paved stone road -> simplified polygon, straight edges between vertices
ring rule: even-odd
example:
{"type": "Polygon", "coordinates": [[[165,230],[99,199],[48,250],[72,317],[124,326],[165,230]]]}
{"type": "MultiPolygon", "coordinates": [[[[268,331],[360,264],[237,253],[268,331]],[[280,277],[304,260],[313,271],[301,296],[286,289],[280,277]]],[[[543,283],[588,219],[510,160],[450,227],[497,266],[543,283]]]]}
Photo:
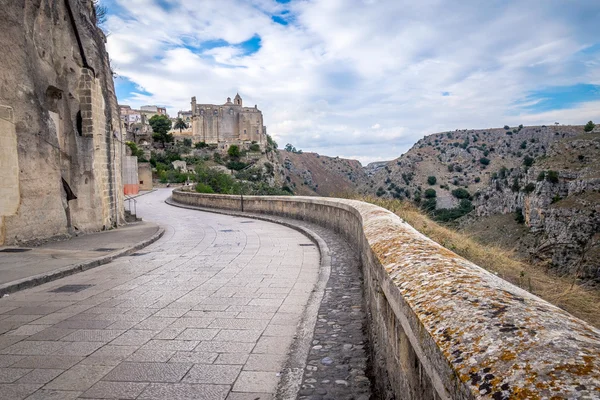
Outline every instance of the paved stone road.
{"type": "Polygon", "coordinates": [[[0,399],[72,399],[76,398],[165,399],[197,399],[262,400],[272,398],[285,357],[304,307],[318,278],[319,254],[315,246],[300,246],[310,243],[306,237],[291,229],[266,222],[179,209],[161,203],[171,191],[161,190],[139,198],[138,209],[143,218],[160,223],[167,231],[161,240],[132,256],[122,258],[110,264],[0,299],[0,399]],[[90,285],[65,287],[79,292],[59,292],[66,285],[90,285]]]}

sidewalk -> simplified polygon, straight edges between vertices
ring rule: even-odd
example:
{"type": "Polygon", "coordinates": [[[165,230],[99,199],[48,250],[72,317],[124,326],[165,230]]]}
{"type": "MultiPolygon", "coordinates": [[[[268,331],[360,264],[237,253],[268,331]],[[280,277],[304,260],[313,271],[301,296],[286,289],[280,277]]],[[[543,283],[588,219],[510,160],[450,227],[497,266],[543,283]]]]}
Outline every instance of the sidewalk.
{"type": "Polygon", "coordinates": [[[84,235],[67,240],[49,243],[41,246],[30,248],[23,248],[7,246],[0,248],[0,296],[19,290],[37,285],[107,263],[118,257],[129,254],[152,243],[160,238],[164,232],[157,224],[149,222],[137,222],[114,230],[84,235]],[[22,252],[4,252],[8,249],[22,249],[27,250],[22,252]]]}

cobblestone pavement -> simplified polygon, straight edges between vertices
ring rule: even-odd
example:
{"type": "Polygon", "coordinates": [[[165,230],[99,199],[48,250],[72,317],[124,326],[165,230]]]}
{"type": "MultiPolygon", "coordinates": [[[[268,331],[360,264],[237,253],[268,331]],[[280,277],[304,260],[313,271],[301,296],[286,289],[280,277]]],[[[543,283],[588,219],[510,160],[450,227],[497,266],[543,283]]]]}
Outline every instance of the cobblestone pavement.
{"type": "MultiPolygon", "coordinates": [[[[319,254],[315,246],[300,246],[311,242],[305,236],[289,228],[267,222],[185,210],[166,205],[162,201],[170,194],[170,190],[160,190],[139,199],[138,210],[140,215],[163,226],[167,230],[162,239],[132,256],[121,258],[107,265],[14,294],[0,300],[0,399],[99,399],[108,398],[131,399],[196,399],[263,400],[272,398],[289,348],[306,303],[318,278],[319,254]]],[[[327,346],[325,339],[316,339],[327,346]]]]}
{"type": "Polygon", "coordinates": [[[363,299],[362,278],[359,259],[347,242],[330,230],[317,225],[301,221],[294,221],[295,224],[306,227],[320,236],[328,245],[331,255],[331,272],[319,310],[312,343],[307,362],[298,399],[325,400],[345,399],[368,400],[373,392],[369,378],[367,320],[363,299]]]}

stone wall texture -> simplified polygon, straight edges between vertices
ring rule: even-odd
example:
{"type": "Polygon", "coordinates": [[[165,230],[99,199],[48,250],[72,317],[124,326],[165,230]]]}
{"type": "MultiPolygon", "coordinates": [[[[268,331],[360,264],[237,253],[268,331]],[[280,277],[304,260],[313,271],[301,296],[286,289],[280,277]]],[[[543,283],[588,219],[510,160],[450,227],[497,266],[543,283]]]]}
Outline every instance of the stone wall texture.
{"type": "Polygon", "coordinates": [[[379,390],[388,394],[388,398],[429,399],[554,399],[562,398],[600,399],[600,331],[560,309],[488,272],[439,245],[415,230],[393,213],[371,204],[351,200],[299,197],[207,195],[177,190],[173,194],[173,201],[194,206],[279,215],[314,222],[330,228],[345,236],[361,255],[365,285],[366,300],[370,315],[374,370],[379,390]]]}
{"type": "MultiPolygon", "coordinates": [[[[2,116],[0,122],[2,181],[11,182],[9,191],[18,190],[18,204],[8,212],[0,211],[0,244],[10,245],[72,233],[76,231],[96,231],[114,226],[123,221],[123,201],[121,173],[122,140],[118,109],[108,57],[105,48],[105,36],[96,25],[94,8],[91,0],[6,0],[0,8],[0,50],[4,56],[0,58],[0,110],[11,110],[12,122],[2,116]],[[16,138],[16,146],[7,139],[12,129],[16,138]]],[[[14,202],[15,194],[7,195],[2,187],[2,202],[14,202]]]]}
{"type": "Polygon", "coordinates": [[[146,191],[152,190],[153,188],[152,171],[152,167],[150,163],[138,163],[138,172],[139,186],[139,190],[146,191]]]}

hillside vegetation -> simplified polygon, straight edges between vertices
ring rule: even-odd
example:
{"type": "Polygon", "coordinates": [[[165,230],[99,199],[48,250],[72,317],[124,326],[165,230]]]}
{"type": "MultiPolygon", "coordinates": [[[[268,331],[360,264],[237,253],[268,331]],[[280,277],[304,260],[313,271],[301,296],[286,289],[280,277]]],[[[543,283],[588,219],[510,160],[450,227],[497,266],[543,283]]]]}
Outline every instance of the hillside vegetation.
{"type": "MultiPolygon", "coordinates": [[[[460,130],[429,135],[417,142],[409,151],[398,158],[372,170],[366,184],[358,188],[360,193],[386,199],[398,199],[410,201],[437,221],[461,226],[462,230],[482,233],[482,239],[505,246],[529,262],[551,269],[557,274],[577,278],[583,282],[600,283],[600,167],[597,162],[600,158],[600,132],[583,126],[554,126],[510,127],[480,130],[460,130]],[[495,225],[499,215],[506,215],[515,222],[509,231],[498,229],[495,225]],[[506,240],[507,233],[511,240],[506,240]]],[[[507,229],[511,225],[501,221],[507,229]]]]}

